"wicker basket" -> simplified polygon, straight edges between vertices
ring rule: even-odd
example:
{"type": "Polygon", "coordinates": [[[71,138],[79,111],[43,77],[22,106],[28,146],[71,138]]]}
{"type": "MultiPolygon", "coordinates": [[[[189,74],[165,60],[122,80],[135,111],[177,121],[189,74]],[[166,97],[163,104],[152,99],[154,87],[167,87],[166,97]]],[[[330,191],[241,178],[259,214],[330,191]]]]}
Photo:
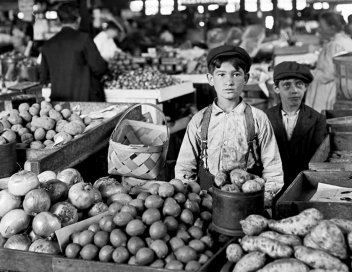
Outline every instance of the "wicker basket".
{"type": "Polygon", "coordinates": [[[149,180],[156,179],[165,163],[170,134],[164,114],[158,107],[152,104],[142,103],[144,104],[137,104],[129,108],[119,120],[113,132],[109,141],[108,162],[108,173],[117,175],[134,177],[149,180]],[[125,119],[126,115],[133,109],[143,105],[147,105],[156,108],[162,115],[165,125],[161,125],[139,121],[125,119]]]}

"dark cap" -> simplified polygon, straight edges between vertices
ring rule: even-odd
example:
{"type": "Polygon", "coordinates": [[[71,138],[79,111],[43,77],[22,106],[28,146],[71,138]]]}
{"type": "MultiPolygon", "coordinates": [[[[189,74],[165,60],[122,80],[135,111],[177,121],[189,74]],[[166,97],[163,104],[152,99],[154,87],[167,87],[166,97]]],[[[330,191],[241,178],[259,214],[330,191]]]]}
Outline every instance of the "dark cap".
{"type": "Polygon", "coordinates": [[[237,46],[226,45],[222,45],[222,46],[217,47],[210,50],[207,57],[207,66],[209,67],[210,63],[216,58],[220,57],[221,56],[231,56],[236,57],[240,59],[246,63],[246,71],[244,72],[248,73],[250,69],[252,62],[251,58],[247,52],[242,48],[237,46]]]}
{"type": "Polygon", "coordinates": [[[274,72],[273,77],[274,81],[291,78],[301,79],[303,82],[307,83],[311,83],[313,79],[313,75],[311,74],[310,70],[306,65],[297,63],[298,62],[290,61],[286,61],[279,64],[274,67],[274,72]]]}

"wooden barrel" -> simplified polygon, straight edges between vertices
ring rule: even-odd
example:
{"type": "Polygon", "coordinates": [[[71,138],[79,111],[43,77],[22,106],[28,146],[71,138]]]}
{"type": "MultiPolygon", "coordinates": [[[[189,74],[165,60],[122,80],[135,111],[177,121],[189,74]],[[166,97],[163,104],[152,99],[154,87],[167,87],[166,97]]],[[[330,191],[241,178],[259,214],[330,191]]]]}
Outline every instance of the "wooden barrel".
{"type": "Polygon", "coordinates": [[[12,175],[16,170],[16,163],[17,159],[16,154],[16,142],[12,142],[14,143],[2,144],[0,146],[0,178],[8,177],[12,175]]]}

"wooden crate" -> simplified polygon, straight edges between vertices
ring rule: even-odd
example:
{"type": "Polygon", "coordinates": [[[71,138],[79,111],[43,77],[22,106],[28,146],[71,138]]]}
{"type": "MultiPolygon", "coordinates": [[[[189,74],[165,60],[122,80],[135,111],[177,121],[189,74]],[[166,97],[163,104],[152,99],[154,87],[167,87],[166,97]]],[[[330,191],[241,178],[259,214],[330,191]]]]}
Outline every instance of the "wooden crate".
{"type": "MultiPolygon", "coordinates": [[[[17,153],[19,158],[25,160],[25,168],[37,174],[46,170],[59,171],[65,168],[74,166],[81,162],[107,145],[111,134],[116,125],[118,120],[123,112],[131,105],[128,104],[115,104],[121,107],[121,111],[115,116],[105,120],[102,123],[83,134],[75,138],[63,146],[54,150],[47,152],[40,150],[27,149],[19,148],[17,153]]],[[[82,114],[85,114],[106,108],[112,105],[111,103],[87,102],[65,102],[62,106],[73,108],[78,105],[82,110],[82,114]]],[[[130,114],[140,115],[140,110],[136,109],[130,114]]]]}
{"type": "Polygon", "coordinates": [[[318,183],[323,183],[351,188],[352,188],[352,171],[334,172],[324,172],[302,171],[295,179],[292,183],[276,202],[275,207],[275,218],[283,218],[295,215],[308,208],[316,208],[321,211],[326,219],[335,218],[339,218],[352,219],[352,215],[351,211],[352,207],[352,203],[344,202],[311,202],[309,201],[316,191],[318,183]]]}
{"type": "Polygon", "coordinates": [[[309,170],[322,171],[352,171],[352,163],[332,163],[327,161],[333,151],[352,151],[352,132],[332,132],[328,134],[311,159],[309,163],[309,170]]]}
{"type": "Polygon", "coordinates": [[[326,116],[326,118],[328,127],[330,132],[336,132],[340,131],[345,132],[352,132],[352,121],[351,123],[352,117],[352,110],[344,109],[340,109],[342,110],[325,110],[321,112],[326,116]]]}
{"type": "MultiPolygon", "coordinates": [[[[136,266],[94,261],[87,261],[80,259],[71,259],[55,255],[49,255],[29,252],[6,249],[0,248],[0,270],[26,272],[97,272],[95,271],[104,272],[118,271],[121,272],[167,272],[171,270],[159,269],[143,266],[136,266]]],[[[233,238],[223,245],[198,271],[199,272],[210,272],[219,270],[219,265],[226,262],[226,249],[227,245],[234,242],[238,238],[233,238]]],[[[176,270],[179,272],[184,272],[184,270],[176,270]]]]}

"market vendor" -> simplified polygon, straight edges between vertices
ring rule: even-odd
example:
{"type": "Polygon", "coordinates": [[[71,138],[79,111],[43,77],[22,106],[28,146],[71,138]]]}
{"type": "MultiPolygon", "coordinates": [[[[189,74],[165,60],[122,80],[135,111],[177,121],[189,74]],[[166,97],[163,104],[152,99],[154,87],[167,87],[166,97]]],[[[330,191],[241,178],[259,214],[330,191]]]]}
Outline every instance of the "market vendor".
{"type": "Polygon", "coordinates": [[[212,185],[214,176],[220,171],[230,171],[236,168],[244,168],[249,172],[262,176],[266,180],[265,189],[265,202],[268,207],[274,195],[279,192],[283,185],[283,176],[282,165],[278,147],[275,138],[274,133],[269,120],[264,112],[245,103],[240,95],[249,78],[249,72],[251,64],[251,59],[247,52],[239,47],[226,45],[214,48],[210,51],[207,57],[208,72],[207,76],[209,85],[214,87],[217,97],[212,104],[195,114],[189,123],[180,150],[175,169],[175,177],[185,182],[197,179],[204,190],[212,185]],[[250,134],[255,136],[253,141],[247,141],[250,134]]]}
{"type": "Polygon", "coordinates": [[[307,66],[291,61],[279,63],[274,69],[274,91],[281,97],[281,103],[268,110],[267,115],[273,127],[280,152],[283,165],[285,188],[289,185],[300,172],[308,169],[308,163],[323,140],[327,133],[325,116],[306,105],[302,101],[306,91],[313,78],[312,74],[307,66]]]}

